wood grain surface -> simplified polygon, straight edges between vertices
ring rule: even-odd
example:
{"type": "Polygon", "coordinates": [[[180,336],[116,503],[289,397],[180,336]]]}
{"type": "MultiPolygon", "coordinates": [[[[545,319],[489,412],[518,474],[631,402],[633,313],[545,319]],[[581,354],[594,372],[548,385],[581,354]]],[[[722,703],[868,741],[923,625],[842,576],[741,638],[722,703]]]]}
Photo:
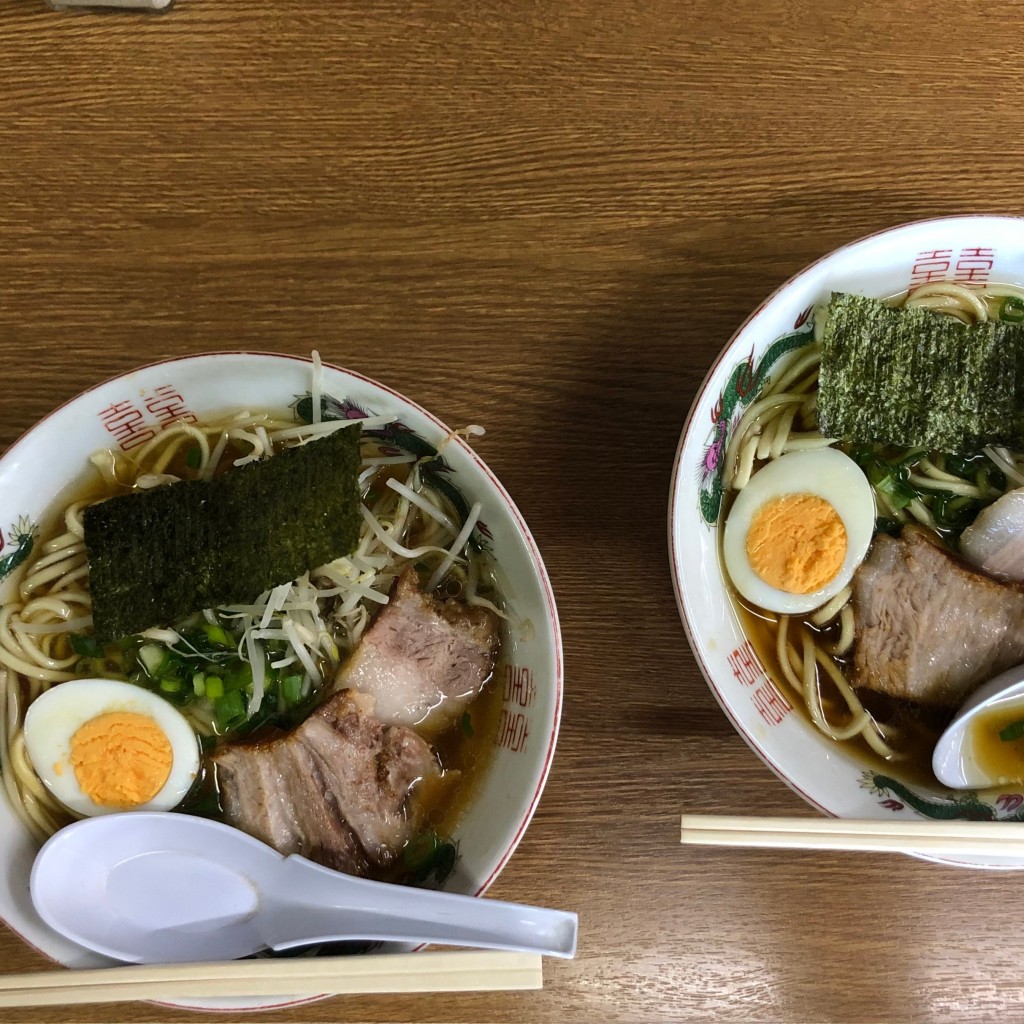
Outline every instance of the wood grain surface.
{"type": "MultiPolygon", "coordinates": [[[[552,774],[535,820],[491,895],[578,910],[582,937],[575,962],[548,962],[542,993],[333,999],[266,1014],[226,1014],[221,1020],[386,1022],[975,1021],[1024,1019],[1016,875],[958,871],[894,856],[679,849],[679,812],[809,813],[749,750],[715,704],[691,656],[672,598],[664,535],[671,457],[689,405],[712,358],[749,311],[790,274],[841,243],[906,220],[964,212],[1021,212],[1024,172],[1018,150],[1021,3],[927,4],[906,0],[562,0],[181,0],[167,16],[54,14],[39,0],[0,1],[0,446],[85,387],[154,358],[230,347],[309,353],[363,372],[418,400],[448,422],[486,424],[479,448],[530,522],[551,574],[562,617],[567,666],[563,727],[552,774]]],[[[6,1011],[3,1021],[199,1021],[208,1016],[149,1004],[6,1011]]],[[[2,970],[44,969],[47,961],[5,930],[0,936],[2,970]]]]}

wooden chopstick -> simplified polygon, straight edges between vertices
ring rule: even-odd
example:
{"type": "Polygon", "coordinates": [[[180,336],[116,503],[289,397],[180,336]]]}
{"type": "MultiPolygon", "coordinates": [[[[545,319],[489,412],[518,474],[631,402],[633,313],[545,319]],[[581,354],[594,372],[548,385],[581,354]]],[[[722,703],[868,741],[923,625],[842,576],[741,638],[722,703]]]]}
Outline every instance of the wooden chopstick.
{"type": "Polygon", "coordinates": [[[812,819],[742,816],[684,815],[681,820],[681,842],[687,844],[744,847],[914,852],[931,854],[1024,857],[1024,823],[981,821],[938,821],[850,819],[812,819]]]}
{"type": "Polygon", "coordinates": [[[189,964],[129,966],[90,970],[57,970],[25,974],[0,975],[0,1007],[56,1005],[143,1000],[166,1000],[185,997],[270,996],[310,997],[316,995],[518,990],[542,988],[542,959],[540,954],[499,951],[444,951],[433,952],[233,961],[189,964]]]}

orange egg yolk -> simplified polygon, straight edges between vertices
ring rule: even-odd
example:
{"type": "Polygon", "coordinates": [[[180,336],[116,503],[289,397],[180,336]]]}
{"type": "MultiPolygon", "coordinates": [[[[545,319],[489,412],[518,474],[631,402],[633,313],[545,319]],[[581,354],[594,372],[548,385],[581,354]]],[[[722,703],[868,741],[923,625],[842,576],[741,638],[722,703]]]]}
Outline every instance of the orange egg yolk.
{"type": "Polygon", "coordinates": [[[809,494],[793,494],[771,500],[762,505],[754,515],[746,540],[746,553],[752,569],[768,585],[787,593],[804,594],[814,592],[834,578],[844,563],[847,547],[847,536],[844,524],[833,506],[822,498],[809,494]]]}
{"type": "Polygon", "coordinates": [[[97,805],[122,809],[136,807],[151,800],[165,784],[169,776],[173,760],[172,745],[162,730],[150,717],[133,712],[106,712],[84,723],[71,737],[71,761],[80,789],[97,805]]]}

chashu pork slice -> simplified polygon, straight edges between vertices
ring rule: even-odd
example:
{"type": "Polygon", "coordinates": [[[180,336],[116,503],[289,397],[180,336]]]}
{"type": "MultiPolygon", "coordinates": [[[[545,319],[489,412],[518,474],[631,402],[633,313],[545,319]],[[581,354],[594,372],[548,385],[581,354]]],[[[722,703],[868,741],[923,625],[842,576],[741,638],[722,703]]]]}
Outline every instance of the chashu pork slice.
{"type": "Polygon", "coordinates": [[[227,746],[213,756],[226,821],[286,854],[299,853],[326,866],[357,875],[366,874],[371,864],[388,865],[419,827],[419,788],[439,784],[442,774],[432,747],[409,729],[383,724],[370,713],[373,700],[344,690],[329,699],[290,734],[271,741],[227,746]]]}
{"type": "Polygon", "coordinates": [[[282,740],[266,744],[230,746],[214,756],[221,802],[227,822],[271,846],[283,855],[300,854],[325,866],[354,875],[366,875],[369,865],[367,854],[340,811],[337,800],[326,785],[318,766],[307,749],[299,742],[282,740]]]}
{"type": "Polygon", "coordinates": [[[297,732],[316,764],[329,792],[333,794],[343,815],[372,860],[378,864],[390,863],[418,825],[419,797],[441,784],[442,770],[430,745],[413,731],[401,726],[386,725],[371,713],[372,697],[344,690],[312,713],[297,732]]]}
{"type": "Polygon", "coordinates": [[[875,537],[869,557],[854,574],[853,597],[857,635],[853,661],[853,685],[929,705],[955,707],[975,688],[1011,666],[1024,662],[1024,587],[999,582],[971,568],[936,543],[919,527],[907,526],[898,539],[883,534],[875,537]]]}
{"type": "Polygon", "coordinates": [[[491,677],[498,645],[498,619],[491,611],[454,600],[443,601],[421,590],[415,569],[410,567],[397,581],[386,604],[336,677],[336,685],[369,694],[375,699],[375,715],[386,723],[413,727],[428,734],[437,734],[459,718],[491,677]]]}

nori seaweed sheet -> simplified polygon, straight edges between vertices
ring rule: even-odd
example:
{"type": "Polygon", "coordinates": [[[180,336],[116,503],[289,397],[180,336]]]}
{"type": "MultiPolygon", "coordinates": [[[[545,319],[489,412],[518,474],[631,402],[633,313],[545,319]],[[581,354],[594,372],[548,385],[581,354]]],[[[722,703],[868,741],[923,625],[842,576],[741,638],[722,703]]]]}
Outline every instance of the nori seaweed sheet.
{"type": "Polygon", "coordinates": [[[360,462],[360,428],[353,425],[260,461],[231,469],[213,482],[184,481],[108,499],[85,509],[84,520],[95,637],[103,643],[159,626],[168,626],[203,608],[254,601],[262,592],[351,552],[358,542],[361,520],[357,479],[360,462]]]}
{"type": "Polygon", "coordinates": [[[877,299],[835,292],[826,310],[818,399],[819,428],[824,436],[848,441],[880,443],[969,455],[990,443],[1024,449],[1024,326],[996,321],[966,325],[951,317],[920,308],[893,309],[877,299]]]}

